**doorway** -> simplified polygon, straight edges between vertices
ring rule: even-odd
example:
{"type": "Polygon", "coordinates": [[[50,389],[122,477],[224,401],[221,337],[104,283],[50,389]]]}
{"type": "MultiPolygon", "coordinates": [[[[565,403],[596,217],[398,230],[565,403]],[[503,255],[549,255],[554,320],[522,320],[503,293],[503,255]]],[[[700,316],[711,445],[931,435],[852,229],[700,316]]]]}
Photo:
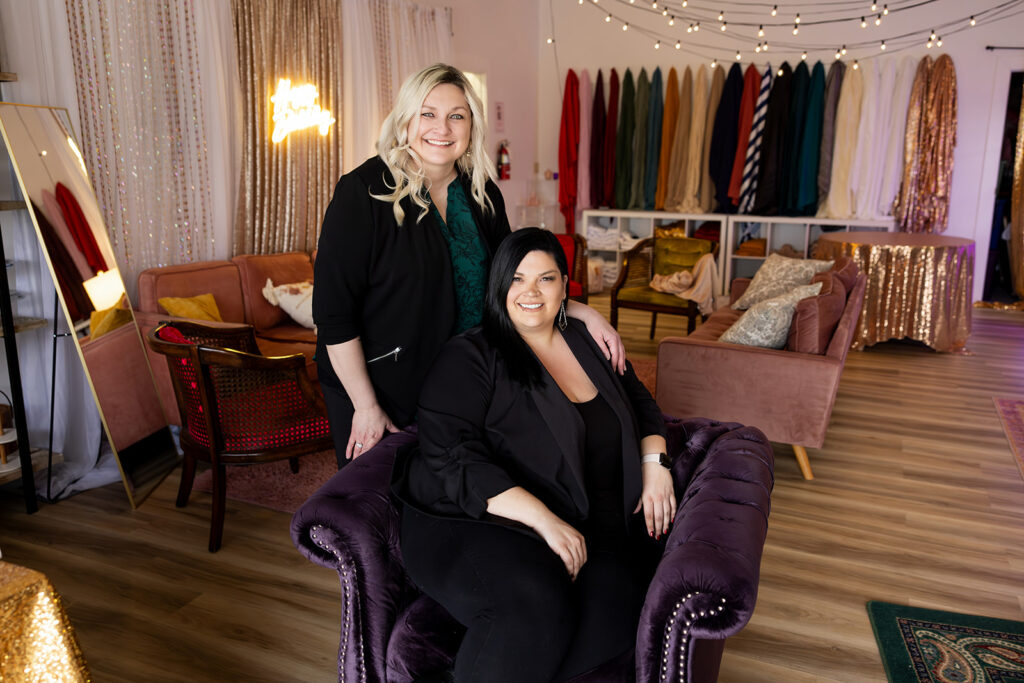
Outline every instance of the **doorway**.
{"type": "Polygon", "coordinates": [[[1003,303],[1015,303],[1018,298],[1014,292],[1011,278],[1008,240],[1011,209],[1015,148],[1021,113],[1022,94],[1024,90],[1024,71],[1015,71],[1011,75],[999,160],[999,168],[982,299],[986,302],[1003,303]]]}

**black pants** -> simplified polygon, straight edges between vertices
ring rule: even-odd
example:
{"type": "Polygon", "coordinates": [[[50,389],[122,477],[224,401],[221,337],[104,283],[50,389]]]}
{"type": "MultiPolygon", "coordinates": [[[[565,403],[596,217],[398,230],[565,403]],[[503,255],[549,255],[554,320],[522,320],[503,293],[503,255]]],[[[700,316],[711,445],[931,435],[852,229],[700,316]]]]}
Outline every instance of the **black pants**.
{"type": "Polygon", "coordinates": [[[325,384],[320,384],[323,394],[332,437],[334,442],[338,466],[339,470],[348,462],[345,457],[345,453],[351,430],[352,419],[354,414],[354,409],[351,401],[345,391],[325,384]]]}
{"type": "Polygon", "coordinates": [[[456,683],[541,682],[565,679],[583,673],[634,647],[639,614],[662,545],[643,536],[635,552],[590,552],[575,582],[571,581],[563,562],[540,538],[494,524],[434,518],[406,507],[402,517],[401,548],[406,569],[415,583],[468,629],[456,659],[455,676],[456,683]]]}

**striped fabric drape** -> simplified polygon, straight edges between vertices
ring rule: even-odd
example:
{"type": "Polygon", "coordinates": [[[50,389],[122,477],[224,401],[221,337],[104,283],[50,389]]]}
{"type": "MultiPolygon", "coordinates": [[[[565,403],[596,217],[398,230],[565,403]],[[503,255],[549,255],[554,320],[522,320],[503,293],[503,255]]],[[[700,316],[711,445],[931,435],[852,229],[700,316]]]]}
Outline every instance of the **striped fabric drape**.
{"type": "Polygon", "coordinates": [[[752,210],[757,187],[757,179],[760,167],[760,154],[767,108],[773,73],[770,63],[761,76],[759,91],[755,106],[753,121],[748,142],[741,186],[739,212],[749,214],[752,210]]]}

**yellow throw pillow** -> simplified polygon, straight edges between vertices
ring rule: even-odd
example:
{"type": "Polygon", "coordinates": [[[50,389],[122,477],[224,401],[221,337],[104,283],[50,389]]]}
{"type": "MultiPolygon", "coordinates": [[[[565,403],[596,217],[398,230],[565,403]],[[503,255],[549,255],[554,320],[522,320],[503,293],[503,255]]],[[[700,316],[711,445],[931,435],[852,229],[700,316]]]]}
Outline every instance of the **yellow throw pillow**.
{"type": "Polygon", "coordinates": [[[119,306],[115,306],[101,311],[92,311],[90,314],[90,339],[94,340],[105,334],[110,332],[132,321],[132,315],[130,310],[119,306]]]}
{"type": "Polygon", "coordinates": [[[212,294],[202,294],[192,297],[164,297],[158,299],[158,303],[172,316],[219,322],[223,322],[214,298],[212,294]]]}

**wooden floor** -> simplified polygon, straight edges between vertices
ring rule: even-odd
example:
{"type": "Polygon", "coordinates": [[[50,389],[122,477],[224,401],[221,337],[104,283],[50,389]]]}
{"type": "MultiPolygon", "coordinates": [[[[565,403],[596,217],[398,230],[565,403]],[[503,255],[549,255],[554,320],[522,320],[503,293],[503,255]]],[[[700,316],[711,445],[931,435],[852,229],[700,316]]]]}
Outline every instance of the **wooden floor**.
{"type": "MultiPolygon", "coordinates": [[[[1024,481],[1012,457],[992,404],[992,396],[1024,396],[1024,313],[976,309],[970,356],[937,354],[917,344],[892,342],[849,354],[825,447],[808,450],[817,479],[804,482],[788,447],[776,447],[776,484],[757,607],[748,628],[727,642],[720,681],[881,681],[885,678],[864,605],[872,599],[1024,621],[1024,481]]],[[[178,479],[175,473],[135,512],[118,484],[86,492],[26,516],[16,487],[0,493],[2,559],[46,572],[62,595],[96,681],[334,681],[340,602],[336,575],[307,562],[294,549],[288,535],[289,515],[229,501],[223,550],[213,556],[205,551],[210,497],[196,494],[190,507],[180,511],[172,505],[178,479]]],[[[647,340],[649,315],[626,311],[621,327],[632,355],[653,358],[657,344],[647,340]]],[[[658,326],[658,337],[683,331],[682,319],[667,318],[658,326]]],[[[595,307],[607,311],[607,300],[598,298],[595,307]]]]}

